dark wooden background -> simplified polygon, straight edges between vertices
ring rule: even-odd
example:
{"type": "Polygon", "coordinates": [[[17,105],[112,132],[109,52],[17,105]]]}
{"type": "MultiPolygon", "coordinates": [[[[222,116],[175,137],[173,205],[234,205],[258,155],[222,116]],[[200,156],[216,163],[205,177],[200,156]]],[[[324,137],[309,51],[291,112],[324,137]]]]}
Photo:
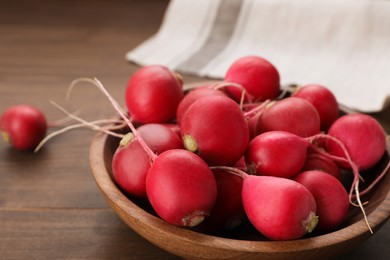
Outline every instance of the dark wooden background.
{"type": "MultiPolygon", "coordinates": [[[[67,88],[72,80],[79,77],[98,77],[117,100],[123,104],[124,88],[129,77],[139,67],[126,61],[124,57],[127,52],[155,33],[158,29],[168,2],[160,0],[143,1],[139,0],[128,1],[84,0],[25,1],[0,0],[0,113],[11,105],[24,103],[36,106],[45,112],[49,121],[54,121],[65,116],[48,102],[52,100],[73,111],[80,110],[83,118],[88,119],[107,118],[115,113],[101,93],[86,83],[76,88],[70,101],[64,99],[67,88]]],[[[88,150],[94,131],[79,129],[54,138],[37,154],[16,151],[0,141],[0,259],[116,259],[120,258],[135,259],[174,259],[175,257],[150,244],[127,227],[109,207],[94,182],[88,162],[88,150]]],[[[380,231],[358,248],[339,259],[383,259],[390,254],[389,241],[390,224],[387,223],[380,231]]],[[[390,109],[375,115],[390,133],[390,109]]],[[[184,74],[185,83],[201,79],[184,74]]]]}

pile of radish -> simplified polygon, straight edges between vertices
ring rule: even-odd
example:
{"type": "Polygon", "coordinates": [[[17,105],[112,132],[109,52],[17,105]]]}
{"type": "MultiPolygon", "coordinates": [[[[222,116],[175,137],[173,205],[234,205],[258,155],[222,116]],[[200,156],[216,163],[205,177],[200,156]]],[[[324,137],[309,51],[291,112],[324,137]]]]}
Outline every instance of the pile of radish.
{"type": "MultiPolygon", "coordinates": [[[[318,84],[311,84],[286,90],[281,88],[279,72],[269,61],[257,56],[247,56],[239,59],[231,65],[222,81],[202,84],[184,92],[182,77],[162,65],[145,66],[134,73],[128,82],[125,93],[126,111],[120,107],[98,80],[90,80],[108,97],[125,124],[128,131],[122,138],[112,160],[113,178],[122,191],[131,197],[148,201],[158,216],[169,223],[184,227],[195,227],[199,230],[210,231],[228,230],[239,227],[246,220],[263,235],[272,240],[289,240],[301,238],[309,233],[321,234],[333,231],[342,226],[351,206],[359,207],[366,219],[363,203],[359,197],[370,191],[389,169],[389,162],[375,181],[364,190],[359,190],[360,172],[374,167],[386,154],[386,133],[378,122],[370,116],[360,113],[341,115],[336,98],[328,88],[318,84]],[[346,186],[342,181],[342,175],[352,175],[353,181],[346,186]]],[[[3,116],[1,120],[1,130],[12,135],[7,117],[3,116]]]]}

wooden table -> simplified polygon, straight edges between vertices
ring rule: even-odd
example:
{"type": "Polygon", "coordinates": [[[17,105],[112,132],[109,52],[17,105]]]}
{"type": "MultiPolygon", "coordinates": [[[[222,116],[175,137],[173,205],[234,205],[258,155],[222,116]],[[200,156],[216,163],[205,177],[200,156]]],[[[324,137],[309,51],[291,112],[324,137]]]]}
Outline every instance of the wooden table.
{"type": "MultiPolygon", "coordinates": [[[[124,60],[125,53],[156,32],[161,22],[168,1],[83,0],[79,1],[60,0],[50,1],[23,1],[1,0],[0,5],[0,112],[12,105],[21,103],[34,105],[43,110],[51,122],[63,117],[62,113],[48,102],[52,100],[74,111],[79,110],[84,119],[108,118],[114,111],[104,97],[93,86],[82,84],[76,88],[70,100],[66,101],[64,97],[68,86],[73,79],[80,77],[98,77],[118,101],[123,104],[124,88],[129,77],[139,67],[124,60]]],[[[116,259],[120,258],[137,259],[172,259],[176,258],[146,241],[126,226],[109,207],[95,184],[89,167],[88,150],[94,131],[79,129],[54,138],[37,154],[15,151],[3,142],[0,143],[0,259],[116,259]]],[[[382,259],[390,254],[390,225],[388,222],[382,229],[360,247],[339,259],[382,259]]],[[[390,133],[390,109],[375,115],[390,133]]],[[[185,82],[200,80],[195,77],[184,75],[185,82]]],[[[60,128],[52,127],[50,132],[60,128]]]]}

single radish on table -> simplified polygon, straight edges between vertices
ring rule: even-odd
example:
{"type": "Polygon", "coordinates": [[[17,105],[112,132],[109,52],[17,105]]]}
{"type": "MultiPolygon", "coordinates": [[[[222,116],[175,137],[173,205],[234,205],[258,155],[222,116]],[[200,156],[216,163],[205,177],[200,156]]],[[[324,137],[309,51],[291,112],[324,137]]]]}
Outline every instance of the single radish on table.
{"type": "Polygon", "coordinates": [[[193,153],[183,149],[173,149],[160,154],[154,161],[146,177],[146,189],[148,198],[153,208],[162,219],[174,225],[191,227],[196,226],[202,222],[210,213],[215,203],[217,195],[217,185],[213,174],[209,167],[200,157],[193,153]]]}
{"type": "Polygon", "coordinates": [[[320,117],[315,107],[307,101],[303,99],[295,97],[289,97],[272,103],[271,103],[263,110],[258,118],[257,125],[257,134],[269,131],[277,130],[290,132],[303,137],[307,137],[320,133],[320,117]]]}
{"type": "MultiPolygon", "coordinates": [[[[144,149],[132,133],[128,133],[120,142],[119,146],[114,154],[112,164],[113,177],[116,182],[121,188],[126,193],[136,197],[143,198],[147,198],[146,189],[146,177],[151,165],[152,161],[149,154],[144,149]]],[[[183,147],[181,140],[178,135],[166,126],[159,124],[146,124],[139,127],[137,130],[140,135],[153,152],[158,155],[165,151],[172,149],[179,149],[183,147]]]]}
{"type": "Polygon", "coordinates": [[[194,152],[206,161],[210,165],[233,165],[243,156],[248,145],[249,139],[249,132],[246,120],[238,104],[228,97],[212,95],[212,96],[202,98],[193,103],[184,114],[181,121],[180,126],[184,145],[187,150],[194,152]]]}
{"type": "Polygon", "coordinates": [[[340,226],[345,219],[347,215],[350,204],[348,194],[341,182],[334,177],[322,171],[312,170],[314,171],[305,171],[297,175],[294,180],[302,184],[313,194],[317,207],[317,213],[319,220],[316,231],[323,233],[334,231],[338,227],[340,226]]]}
{"type": "Polygon", "coordinates": [[[10,143],[15,149],[22,150],[32,150],[42,141],[46,134],[48,126],[46,119],[43,113],[38,109],[32,106],[28,105],[15,105],[5,110],[1,116],[0,121],[0,131],[2,136],[4,140],[10,143]]]}
{"type": "Polygon", "coordinates": [[[332,123],[339,117],[339,106],[336,98],[330,90],[324,86],[317,84],[308,84],[298,88],[295,92],[293,92],[292,96],[304,99],[308,101],[315,107],[318,112],[320,118],[321,124],[321,129],[325,131],[329,128],[332,123]]]}
{"type": "MultiPolygon", "coordinates": [[[[240,84],[250,95],[252,95],[255,101],[263,101],[269,99],[273,99],[278,96],[280,88],[280,78],[279,73],[275,66],[267,60],[261,57],[252,55],[253,56],[245,56],[238,59],[231,64],[224,78],[224,81],[240,84]]],[[[235,87],[227,87],[228,92],[234,96],[237,101],[242,97],[242,90],[235,87]]]]}
{"type": "Polygon", "coordinates": [[[165,66],[157,65],[152,65],[143,67],[134,73],[127,84],[125,96],[127,108],[132,118],[136,121],[142,123],[168,123],[174,120],[178,106],[183,97],[182,80],[179,76],[165,66]]]}

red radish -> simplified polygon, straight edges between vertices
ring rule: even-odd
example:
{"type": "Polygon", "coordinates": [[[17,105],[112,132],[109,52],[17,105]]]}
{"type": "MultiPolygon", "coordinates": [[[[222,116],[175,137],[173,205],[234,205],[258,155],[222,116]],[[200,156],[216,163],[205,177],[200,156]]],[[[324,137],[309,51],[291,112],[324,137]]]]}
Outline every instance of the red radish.
{"type": "Polygon", "coordinates": [[[145,124],[137,128],[137,130],[140,135],[148,145],[155,154],[158,155],[165,151],[172,149],[177,149],[184,148],[181,140],[179,136],[172,129],[165,125],[159,124],[145,124]]]}
{"type": "Polygon", "coordinates": [[[220,166],[212,169],[223,169],[239,176],[243,177],[242,197],[244,209],[248,218],[255,228],[265,236],[272,240],[291,240],[301,238],[306,234],[312,232],[318,223],[318,216],[316,216],[316,204],[313,196],[308,189],[301,184],[290,179],[268,176],[262,176],[250,175],[235,168],[220,166]]]}
{"type": "Polygon", "coordinates": [[[162,124],[169,128],[178,135],[181,140],[181,136],[180,127],[178,124],[174,123],[169,123],[165,124],[162,124]]]}
{"type": "Polygon", "coordinates": [[[332,160],[324,155],[313,152],[307,155],[305,163],[303,167],[302,166],[302,171],[315,170],[319,170],[327,173],[330,174],[336,178],[340,181],[341,181],[342,177],[340,169],[336,163],[332,160]]]}
{"type": "Polygon", "coordinates": [[[258,230],[267,237],[273,240],[291,240],[300,238],[306,234],[312,232],[316,226],[318,221],[316,214],[316,204],[312,194],[302,185],[294,181],[289,179],[267,176],[252,176],[248,175],[244,179],[242,196],[244,208],[249,219],[254,226],[258,230]]]}
{"type": "Polygon", "coordinates": [[[305,162],[309,142],[297,135],[283,131],[270,131],[259,135],[252,140],[249,145],[246,156],[246,160],[248,165],[249,171],[257,174],[258,175],[264,175],[280,177],[291,178],[298,174],[305,162]]]}
{"type": "Polygon", "coordinates": [[[43,113],[38,109],[34,107],[27,105],[17,105],[10,107],[4,111],[0,119],[0,131],[5,141],[9,142],[15,149],[22,150],[31,150],[35,148],[41,141],[45,137],[47,130],[47,122],[45,117],[43,113]]]}
{"type": "Polygon", "coordinates": [[[311,171],[306,171],[299,174],[293,179],[302,184],[313,194],[317,207],[317,213],[319,220],[316,230],[322,233],[331,232],[341,225],[347,215],[349,207],[349,199],[348,194],[341,182],[334,177],[324,172],[315,170],[311,171]]]}
{"type": "Polygon", "coordinates": [[[309,84],[298,88],[291,96],[296,97],[302,98],[310,102],[317,110],[320,118],[321,124],[321,129],[326,131],[330,126],[339,116],[339,106],[335,96],[329,89],[321,85],[317,84],[309,84]]]}
{"type": "Polygon", "coordinates": [[[222,96],[212,96],[201,98],[190,106],[182,118],[180,126],[185,148],[190,151],[197,153],[202,158],[210,165],[232,165],[238,161],[244,154],[249,142],[249,132],[246,120],[238,104],[229,98],[222,96]]]}
{"type": "Polygon", "coordinates": [[[115,99],[113,98],[99,81],[95,79],[93,82],[104,94],[109,100],[115,109],[130,128],[134,136],[146,152],[153,163],[147,174],[146,183],[146,189],[148,198],[154,209],[160,217],[169,223],[181,226],[195,226],[202,222],[205,217],[209,214],[216,200],[217,190],[215,179],[208,165],[198,156],[184,149],[174,149],[166,151],[159,155],[155,155],[148,146],[132,123],[126,116],[115,99]]]}
{"type": "MultiPolygon", "coordinates": [[[[138,140],[135,140],[133,134],[129,132],[121,141],[113,157],[112,165],[113,177],[116,182],[125,193],[141,198],[146,198],[146,177],[152,162],[152,160],[149,155],[140,144],[138,140]]],[[[140,135],[155,154],[159,154],[170,149],[178,149],[182,148],[182,143],[178,135],[165,126],[157,124],[146,124],[139,127],[137,130],[140,135]]]]}
{"type": "Polygon", "coordinates": [[[287,131],[303,137],[307,137],[320,133],[320,118],[317,111],[313,105],[304,99],[293,97],[289,97],[282,100],[271,103],[261,112],[257,122],[257,134],[269,131],[279,130],[282,131],[287,131]]]}
{"type": "Polygon", "coordinates": [[[212,88],[208,85],[204,85],[206,86],[198,86],[200,87],[194,89],[187,94],[185,96],[180,103],[177,109],[176,115],[176,119],[178,123],[179,125],[182,117],[187,110],[193,103],[201,98],[206,97],[211,95],[226,96],[222,91],[212,88]]]}
{"type": "Polygon", "coordinates": [[[122,139],[122,140],[113,157],[112,162],[112,167],[113,177],[116,183],[124,192],[133,196],[140,198],[147,198],[146,189],[146,177],[152,163],[150,158],[138,141],[134,139],[133,135],[130,133],[122,139]]]}
{"type": "Polygon", "coordinates": [[[245,159],[245,155],[243,155],[234,165],[234,167],[245,171],[247,169],[247,165],[245,159]]]}
{"type": "Polygon", "coordinates": [[[146,187],[148,198],[153,208],[160,217],[169,223],[180,226],[195,226],[202,222],[206,216],[208,216],[214,205],[217,197],[217,188],[215,179],[207,164],[198,155],[183,149],[173,149],[165,152],[159,155],[154,161],[148,173],[146,180],[146,187]]]}
{"type": "MultiPolygon", "coordinates": [[[[224,81],[236,83],[242,85],[246,89],[248,93],[252,95],[256,101],[262,101],[276,98],[280,89],[280,76],[275,66],[265,59],[257,56],[244,56],[232,63],[225,75],[224,81]]],[[[228,90],[237,99],[241,99],[241,90],[234,87],[229,87],[228,90]]]]}
{"type": "MultiPolygon", "coordinates": [[[[342,142],[345,146],[352,160],[360,170],[364,170],[373,167],[380,159],[384,155],[386,148],[386,135],[384,130],[380,124],[371,116],[363,114],[348,114],[339,118],[333,123],[328,132],[329,135],[333,136],[342,142]]],[[[338,145],[333,142],[327,142],[327,150],[332,154],[341,157],[345,157],[345,155],[338,145]]],[[[350,165],[342,164],[342,167],[350,169],[350,165]]]]}
{"type": "Polygon", "coordinates": [[[224,170],[220,169],[212,169],[217,185],[217,198],[214,206],[208,217],[204,220],[200,226],[202,230],[208,231],[212,231],[231,230],[236,228],[241,225],[244,219],[245,214],[242,202],[241,194],[242,192],[243,179],[240,177],[229,173],[224,170]]]}
{"type": "Polygon", "coordinates": [[[247,107],[249,108],[244,114],[245,117],[247,118],[248,126],[250,134],[250,139],[252,139],[258,134],[257,131],[257,122],[262,112],[272,101],[267,101],[260,103],[256,103],[256,105],[247,107]]]}
{"type": "Polygon", "coordinates": [[[128,111],[135,121],[142,123],[166,123],[171,121],[175,118],[178,105],[183,97],[182,80],[177,78],[177,74],[175,74],[165,66],[157,65],[152,65],[143,67],[134,73],[128,82],[125,95],[128,111]]]}
{"type": "Polygon", "coordinates": [[[257,123],[259,116],[260,118],[261,113],[258,113],[248,119],[248,126],[250,134],[250,139],[252,140],[253,138],[257,136],[257,123]]]}

